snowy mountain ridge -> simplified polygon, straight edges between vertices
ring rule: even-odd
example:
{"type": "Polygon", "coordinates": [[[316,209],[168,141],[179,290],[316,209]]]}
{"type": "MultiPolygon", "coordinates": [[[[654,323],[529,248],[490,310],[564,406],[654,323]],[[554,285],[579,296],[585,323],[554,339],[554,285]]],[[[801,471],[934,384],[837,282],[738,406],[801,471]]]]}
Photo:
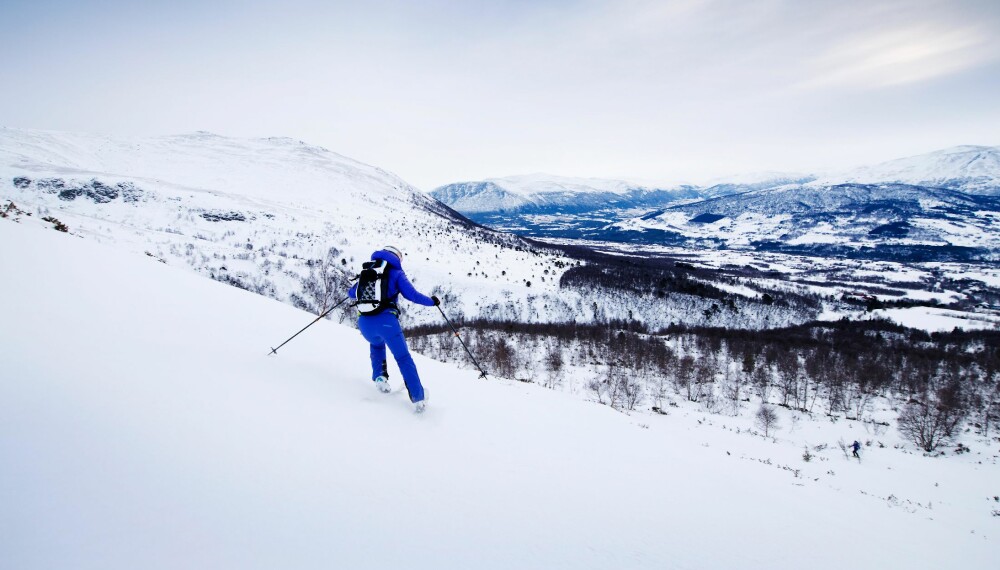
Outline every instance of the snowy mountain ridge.
{"type": "Polygon", "coordinates": [[[988,261],[1000,258],[1000,230],[995,223],[1000,217],[1000,147],[960,146],[796,183],[769,188],[758,188],[739,193],[728,192],[713,199],[677,205],[609,226],[604,231],[618,239],[691,244],[695,243],[832,256],[855,256],[912,261],[973,260],[988,261]]]}
{"type": "Polygon", "coordinates": [[[86,134],[3,128],[0,132],[0,164],[33,176],[44,171],[52,175],[83,178],[106,176],[126,177],[138,181],[166,181],[175,186],[229,193],[258,199],[308,203],[330,206],[346,199],[345,193],[351,193],[353,198],[379,199],[400,193],[408,194],[411,199],[422,200],[423,194],[393,174],[316,146],[286,138],[244,139],[230,138],[206,132],[159,137],[125,138],[86,134]]]}
{"type": "Polygon", "coordinates": [[[896,183],[953,189],[972,194],[1000,195],[1000,147],[964,145],[940,150],[920,155],[893,160],[878,164],[827,175],[809,183],[810,186],[820,187],[849,183],[871,184],[896,183]]]}

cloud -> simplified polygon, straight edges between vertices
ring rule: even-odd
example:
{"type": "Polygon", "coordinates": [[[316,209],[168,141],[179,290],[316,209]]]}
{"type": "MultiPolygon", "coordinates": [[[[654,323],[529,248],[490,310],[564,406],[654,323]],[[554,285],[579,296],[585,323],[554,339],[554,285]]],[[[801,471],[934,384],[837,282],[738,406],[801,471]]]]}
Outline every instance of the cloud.
{"type": "Polygon", "coordinates": [[[988,30],[972,25],[950,28],[922,25],[917,27],[900,28],[864,34],[855,34],[834,44],[809,63],[809,78],[797,85],[803,88],[849,87],[872,88],[895,86],[944,77],[1000,59],[1000,50],[994,37],[988,30]]]}

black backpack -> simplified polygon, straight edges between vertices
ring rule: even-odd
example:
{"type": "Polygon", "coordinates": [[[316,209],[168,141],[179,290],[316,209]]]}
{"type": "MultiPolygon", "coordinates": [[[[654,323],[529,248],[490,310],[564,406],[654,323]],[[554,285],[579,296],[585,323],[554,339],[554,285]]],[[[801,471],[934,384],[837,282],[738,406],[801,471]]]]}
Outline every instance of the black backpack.
{"type": "Polygon", "coordinates": [[[383,260],[376,260],[363,263],[361,272],[358,277],[357,298],[355,305],[361,315],[369,316],[376,315],[388,308],[395,308],[395,303],[390,299],[388,294],[389,264],[383,260]]]}

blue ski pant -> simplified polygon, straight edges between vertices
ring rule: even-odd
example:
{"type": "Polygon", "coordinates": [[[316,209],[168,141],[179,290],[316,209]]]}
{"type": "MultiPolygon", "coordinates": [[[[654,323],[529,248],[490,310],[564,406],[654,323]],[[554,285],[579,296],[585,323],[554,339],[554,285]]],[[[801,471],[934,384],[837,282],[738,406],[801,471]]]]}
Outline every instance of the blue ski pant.
{"type": "Polygon", "coordinates": [[[387,345],[391,352],[401,373],[411,401],[415,403],[424,399],[424,390],[420,381],[416,366],[408,349],[397,315],[390,311],[385,311],[375,316],[359,316],[358,321],[359,330],[363,336],[370,344],[370,354],[373,380],[383,374],[387,345]]]}

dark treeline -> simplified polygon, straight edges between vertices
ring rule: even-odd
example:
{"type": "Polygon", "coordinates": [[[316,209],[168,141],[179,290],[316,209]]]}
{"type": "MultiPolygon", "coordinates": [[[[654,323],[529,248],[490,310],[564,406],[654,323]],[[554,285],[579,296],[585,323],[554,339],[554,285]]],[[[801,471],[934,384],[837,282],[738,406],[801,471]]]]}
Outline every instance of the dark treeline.
{"type": "MultiPolygon", "coordinates": [[[[752,398],[807,413],[830,413],[866,420],[875,398],[886,398],[902,411],[901,418],[915,424],[912,439],[929,451],[950,438],[967,418],[986,436],[1000,418],[1000,331],[961,331],[929,333],[878,320],[855,322],[815,322],[787,328],[753,331],[722,328],[674,326],[662,331],[649,331],[639,322],[537,324],[489,321],[462,322],[462,334],[486,370],[500,376],[530,380],[554,387],[561,383],[566,367],[571,364],[600,401],[629,411],[645,403],[659,408],[673,394],[705,405],[710,411],[736,413],[752,398]]],[[[420,326],[410,330],[415,348],[431,356],[457,360],[462,358],[450,332],[444,326],[420,326]]]]}
{"type": "Polygon", "coordinates": [[[653,267],[644,265],[638,270],[626,263],[605,266],[587,265],[569,268],[560,278],[560,288],[567,288],[593,286],[620,289],[641,293],[651,293],[660,298],[672,292],[683,293],[711,299],[724,299],[729,296],[723,291],[706,283],[692,279],[688,271],[680,271],[670,267],[653,267]]]}
{"type": "MultiPolygon", "coordinates": [[[[780,272],[759,269],[751,266],[729,266],[719,269],[699,267],[687,262],[689,258],[681,254],[652,253],[637,249],[633,256],[612,255],[581,246],[558,244],[544,244],[548,249],[559,251],[570,258],[586,262],[570,268],[560,279],[560,288],[577,288],[596,287],[641,293],[651,293],[661,298],[670,293],[688,294],[708,299],[723,300],[733,299],[731,294],[707,282],[736,282],[736,278],[743,279],[743,285],[753,287],[745,282],[748,278],[784,278],[780,272]]],[[[760,289],[763,301],[769,303],[816,306],[819,302],[818,295],[805,295],[785,290],[779,291],[760,289]]]]}
{"type": "Polygon", "coordinates": [[[561,276],[559,284],[561,289],[600,289],[619,292],[624,295],[649,296],[662,300],[674,294],[681,294],[719,302],[724,305],[735,307],[737,303],[757,303],[782,308],[800,308],[817,309],[821,304],[821,296],[814,294],[807,294],[791,291],[759,288],[745,278],[768,276],[769,272],[763,272],[751,267],[731,268],[724,271],[697,267],[683,261],[667,257],[635,258],[606,255],[592,259],[593,263],[571,267],[561,276]],[[748,289],[757,289],[758,299],[734,295],[711,283],[738,283],[748,289]]]}

